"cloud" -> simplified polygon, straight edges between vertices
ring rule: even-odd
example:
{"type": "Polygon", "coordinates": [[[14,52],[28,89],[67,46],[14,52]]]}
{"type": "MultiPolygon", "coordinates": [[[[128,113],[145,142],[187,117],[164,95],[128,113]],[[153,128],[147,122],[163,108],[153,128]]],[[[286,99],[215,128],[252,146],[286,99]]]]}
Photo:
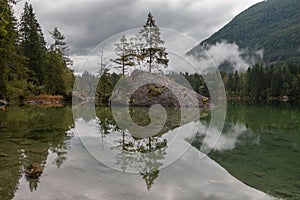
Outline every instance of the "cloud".
{"type": "Polygon", "coordinates": [[[224,40],[225,41],[218,42],[214,45],[206,45],[205,47],[201,47],[192,53],[188,58],[191,62],[196,63],[197,68],[201,73],[205,73],[212,68],[218,68],[224,64],[228,64],[227,69],[233,69],[233,71],[237,70],[239,72],[245,71],[248,67],[253,65],[262,59],[263,55],[263,50],[259,50],[253,53],[249,52],[248,49],[241,49],[237,44],[233,43],[228,43],[224,40]]]}
{"type": "MultiPolygon", "coordinates": [[[[262,0],[243,1],[227,0],[225,4],[223,0],[166,0],[164,1],[158,0],[67,0],[31,0],[30,2],[33,6],[34,10],[41,25],[47,41],[52,42],[48,32],[53,30],[56,26],[66,37],[67,42],[70,47],[72,57],[75,61],[74,66],[75,70],[80,66],[77,62],[83,56],[87,56],[93,48],[106,39],[115,34],[134,28],[140,28],[144,24],[149,10],[153,13],[158,26],[175,30],[187,35],[188,36],[199,42],[208,37],[227,23],[236,15],[245,9],[262,0]]],[[[18,17],[22,11],[24,1],[20,1],[14,8],[18,17]]]]}
{"type": "MultiPolygon", "coordinates": [[[[185,33],[199,41],[210,35],[227,23],[239,12],[260,0],[255,0],[251,2],[237,2],[234,0],[228,0],[226,4],[219,0],[200,0],[196,1],[188,0],[172,0],[163,1],[155,0],[151,1],[145,0],[59,0],[33,0],[29,2],[33,5],[34,9],[45,33],[50,32],[56,25],[66,35],[73,54],[86,55],[95,45],[114,34],[133,28],[141,27],[144,23],[149,10],[153,13],[157,23],[161,27],[170,28],[185,33]]],[[[16,7],[16,13],[20,14],[23,6],[21,1],[16,7]]]]}

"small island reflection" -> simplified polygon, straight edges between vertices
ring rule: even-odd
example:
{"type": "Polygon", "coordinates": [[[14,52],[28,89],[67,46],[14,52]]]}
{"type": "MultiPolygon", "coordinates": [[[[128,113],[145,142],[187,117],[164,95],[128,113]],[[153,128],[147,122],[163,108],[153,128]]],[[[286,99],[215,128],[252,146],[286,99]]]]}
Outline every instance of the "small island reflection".
{"type": "MultiPolygon", "coordinates": [[[[150,137],[140,138],[138,136],[139,134],[133,135],[128,129],[122,130],[116,123],[110,107],[100,107],[96,109],[96,119],[91,113],[93,108],[86,105],[82,105],[78,107],[78,112],[81,116],[75,120],[75,126],[79,136],[87,148],[95,148],[90,151],[98,160],[104,164],[123,172],[138,173],[145,180],[147,189],[150,190],[155,181],[159,176],[160,169],[169,162],[171,165],[172,159],[175,160],[179,155],[174,154],[172,148],[178,148],[184,151],[189,144],[187,141],[182,147],[176,143],[176,134],[181,134],[183,138],[194,137],[197,133],[197,123],[194,122],[199,120],[199,116],[187,116],[182,123],[181,108],[166,108],[167,117],[166,122],[160,132],[150,137]],[[179,130],[180,125],[190,127],[189,130],[194,130],[190,133],[186,132],[186,129],[179,130]],[[173,143],[170,147],[169,143],[173,143]]],[[[144,127],[151,123],[149,115],[149,108],[143,107],[130,107],[126,108],[122,107],[118,111],[123,113],[123,109],[128,109],[133,122],[139,126],[144,127]]],[[[207,116],[207,111],[203,111],[201,116],[207,116]]]]}

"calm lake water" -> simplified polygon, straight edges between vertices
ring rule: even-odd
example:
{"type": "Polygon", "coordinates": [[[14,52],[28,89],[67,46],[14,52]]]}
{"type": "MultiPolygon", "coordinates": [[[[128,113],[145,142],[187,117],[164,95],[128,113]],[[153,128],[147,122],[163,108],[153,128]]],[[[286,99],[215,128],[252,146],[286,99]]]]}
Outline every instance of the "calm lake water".
{"type": "MultiPolygon", "coordinates": [[[[110,199],[114,200],[123,199],[224,199],[273,199],[277,197],[287,199],[300,199],[300,107],[278,106],[229,105],[224,130],[213,150],[208,157],[203,158],[203,154],[199,150],[203,140],[203,134],[209,125],[210,113],[202,112],[200,120],[196,123],[198,119],[187,119],[184,124],[180,124],[180,111],[176,109],[167,109],[168,118],[165,125],[157,136],[151,138],[139,139],[131,136],[128,130],[123,130],[116,126],[115,121],[109,108],[96,108],[96,119],[89,108],[83,105],[78,108],[80,112],[80,117],[73,119],[72,107],[68,106],[60,107],[12,106],[8,107],[8,113],[0,112],[0,199],[110,199]]],[[[129,109],[134,122],[142,126],[147,125],[150,121],[147,109],[139,108],[129,109]]]]}

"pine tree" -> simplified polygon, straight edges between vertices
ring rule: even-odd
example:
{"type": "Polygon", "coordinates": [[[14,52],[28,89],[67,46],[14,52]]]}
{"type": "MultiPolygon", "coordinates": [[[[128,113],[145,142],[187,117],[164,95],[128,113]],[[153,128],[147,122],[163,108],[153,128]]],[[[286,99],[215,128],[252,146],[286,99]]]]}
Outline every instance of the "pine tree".
{"type": "Polygon", "coordinates": [[[8,33],[11,28],[11,21],[12,23],[11,14],[11,9],[9,4],[8,1],[3,1],[1,0],[0,9],[1,10],[0,15],[0,66],[0,98],[2,98],[6,96],[7,90],[7,85],[8,81],[7,78],[9,67],[8,69],[9,62],[8,58],[10,53],[7,48],[8,47],[12,45],[11,38],[9,37],[9,33],[8,33]]]}
{"type": "Polygon", "coordinates": [[[143,28],[139,33],[137,37],[142,42],[138,44],[142,44],[137,48],[141,48],[138,57],[141,62],[147,65],[148,65],[149,72],[153,71],[153,69],[157,69],[158,71],[161,66],[167,67],[168,63],[167,53],[165,47],[163,47],[164,42],[161,38],[161,34],[159,29],[154,20],[153,15],[149,12],[147,20],[143,28]]]}
{"type": "Polygon", "coordinates": [[[96,95],[99,103],[107,105],[109,103],[109,99],[112,93],[113,89],[113,85],[111,77],[109,73],[108,74],[108,69],[104,69],[103,74],[102,72],[101,76],[99,80],[99,83],[96,90],[96,95]]]}
{"type": "Polygon", "coordinates": [[[54,28],[54,29],[50,34],[54,40],[54,42],[51,46],[50,49],[59,53],[62,55],[64,62],[66,66],[70,66],[74,63],[73,62],[69,57],[68,58],[70,50],[65,41],[65,36],[59,31],[57,27],[54,28]]]}
{"type": "Polygon", "coordinates": [[[29,59],[25,64],[30,71],[30,81],[34,82],[34,84],[38,85],[42,85],[44,81],[45,69],[46,44],[44,38],[41,28],[36,18],[36,16],[31,5],[26,2],[24,8],[24,10],[21,16],[19,31],[20,35],[20,43],[23,55],[29,59]]]}
{"type": "Polygon", "coordinates": [[[50,46],[47,52],[46,60],[45,77],[44,83],[45,87],[45,92],[49,94],[59,94],[66,95],[69,93],[73,83],[73,75],[72,71],[67,66],[72,64],[72,60],[68,56],[69,49],[65,41],[65,37],[59,32],[57,28],[54,28],[54,31],[50,33],[54,41],[50,46]]]}
{"type": "Polygon", "coordinates": [[[24,89],[26,89],[26,82],[25,80],[27,72],[27,69],[22,65],[23,59],[18,53],[18,44],[17,46],[18,35],[16,25],[16,20],[13,14],[12,7],[12,3],[16,2],[9,0],[1,0],[0,9],[0,71],[0,98],[18,98],[24,94],[24,89]]]}
{"type": "Polygon", "coordinates": [[[134,53],[133,44],[128,41],[125,35],[120,39],[119,43],[117,43],[115,44],[116,48],[115,49],[115,53],[118,57],[112,61],[119,65],[118,67],[122,69],[122,75],[124,76],[127,69],[126,68],[127,66],[130,67],[135,65],[134,61],[133,63],[134,53]]]}
{"type": "Polygon", "coordinates": [[[50,50],[47,54],[46,59],[45,78],[44,83],[45,89],[44,93],[45,92],[52,95],[59,94],[63,94],[65,90],[64,79],[62,76],[63,70],[65,66],[60,54],[54,51],[50,50]]]}

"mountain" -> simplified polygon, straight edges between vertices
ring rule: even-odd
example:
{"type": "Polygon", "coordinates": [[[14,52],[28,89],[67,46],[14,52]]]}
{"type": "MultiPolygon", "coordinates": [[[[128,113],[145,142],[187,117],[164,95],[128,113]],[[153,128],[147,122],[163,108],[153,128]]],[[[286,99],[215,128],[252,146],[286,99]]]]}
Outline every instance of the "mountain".
{"type": "Polygon", "coordinates": [[[229,43],[235,43],[242,49],[249,49],[248,53],[253,53],[259,50],[263,50],[264,54],[263,58],[263,62],[270,64],[277,64],[289,62],[300,63],[300,0],[268,0],[256,4],[241,13],[221,29],[192,49],[188,54],[194,54],[204,49],[208,45],[212,45],[222,41],[226,41],[229,43]]]}

